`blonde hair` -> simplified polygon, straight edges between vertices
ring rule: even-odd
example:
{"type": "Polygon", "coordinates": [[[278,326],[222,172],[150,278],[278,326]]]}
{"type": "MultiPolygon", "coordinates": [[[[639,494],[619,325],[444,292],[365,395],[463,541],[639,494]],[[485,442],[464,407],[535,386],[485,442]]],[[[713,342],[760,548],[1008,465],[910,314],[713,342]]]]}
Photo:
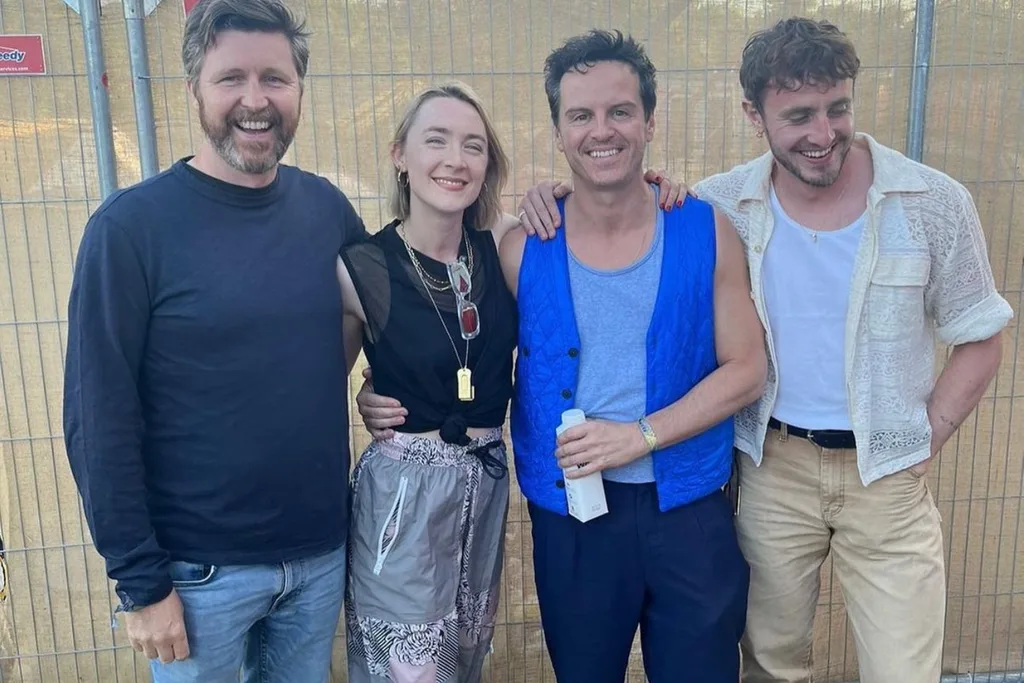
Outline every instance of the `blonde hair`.
{"type": "MultiPolygon", "coordinates": [[[[484,183],[477,199],[465,210],[463,223],[475,229],[486,229],[495,225],[502,213],[501,202],[501,193],[509,174],[509,161],[498,139],[496,131],[487,114],[480,99],[470,86],[458,81],[451,81],[429,87],[417,94],[409,104],[399,122],[391,144],[393,148],[404,149],[409,131],[419,111],[426,102],[435,98],[451,98],[467,103],[475,109],[483,122],[487,139],[488,161],[484,183]]],[[[390,210],[394,217],[400,220],[407,220],[410,212],[410,189],[407,183],[403,185],[400,181],[398,168],[393,166],[388,181],[388,194],[390,210]]]]}

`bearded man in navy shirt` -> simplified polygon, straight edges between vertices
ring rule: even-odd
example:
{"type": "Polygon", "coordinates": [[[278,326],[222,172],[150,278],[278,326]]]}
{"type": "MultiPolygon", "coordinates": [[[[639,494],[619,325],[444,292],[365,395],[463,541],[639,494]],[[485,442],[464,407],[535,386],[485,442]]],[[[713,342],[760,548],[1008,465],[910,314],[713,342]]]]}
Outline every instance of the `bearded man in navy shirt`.
{"type": "Polygon", "coordinates": [[[131,645],[151,659],[155,683],[239,681],[308,682],[325,681],[344,592],[348,462],[347,371],[342,351],[342,305],[334,266],[341,246],[365,236],[365,228],[347,198],[327,180],[279,163],[297,131],[308,58],[307,33],[281,0],[202,0],[189,14],[183,40],[183,64],[206,138],[194,156],[177,161],[169,170],[110,196],[89,220],[78,254],[70,299],[64,418],[67,451],[95,543],[116,586],[131,645]]]}

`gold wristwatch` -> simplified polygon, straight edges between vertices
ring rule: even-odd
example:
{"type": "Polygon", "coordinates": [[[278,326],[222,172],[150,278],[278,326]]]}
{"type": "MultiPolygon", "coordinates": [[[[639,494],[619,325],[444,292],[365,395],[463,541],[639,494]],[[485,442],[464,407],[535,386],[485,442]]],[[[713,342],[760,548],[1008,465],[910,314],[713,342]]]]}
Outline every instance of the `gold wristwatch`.
{"type": "Polygon", "coordinates": [[[641,432],[650,452],[652,452],[657,449],[658,442],[656,434],[646,418],[647,417],[641,417],[638,421],[638,425],[641,432]]]}

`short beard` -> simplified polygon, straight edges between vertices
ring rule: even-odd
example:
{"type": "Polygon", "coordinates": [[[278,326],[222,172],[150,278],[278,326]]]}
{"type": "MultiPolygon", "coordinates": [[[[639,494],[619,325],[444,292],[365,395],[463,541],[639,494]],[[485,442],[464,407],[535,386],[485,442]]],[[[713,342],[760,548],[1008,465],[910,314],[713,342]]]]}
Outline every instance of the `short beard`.
{"type": "Polygon", "coordinates": [[[846,137],[836,139],[836,151],[840,156],[838,168],[834,175],[808,178],[791,159],[791,154],[798,154],[798,152],[784,153],[774,145],[769,135],[765,132],[766,138],[775,161],[801,182],[812,187],[827,188],[834,184],[841,174],[842,170],[851,147],[846,137]]]}
{"type": "Polygon", "coordinates": [[[200,123],[205,135],[220,157],[231,167],[245,174],[260,175],[265,174],[273,170],[283,157],[293,140],[296,132],[298,116],[289,127],[272,105],[245,118],[271,122],[273,139],[271,150],[258,154],[246,154],[237,146],[233,136],[233,129],[237,120],[243,118],[238,108],[234,109],[222,122],[215,122],[208,119],[202,97],[197,96],[200,123]]]}

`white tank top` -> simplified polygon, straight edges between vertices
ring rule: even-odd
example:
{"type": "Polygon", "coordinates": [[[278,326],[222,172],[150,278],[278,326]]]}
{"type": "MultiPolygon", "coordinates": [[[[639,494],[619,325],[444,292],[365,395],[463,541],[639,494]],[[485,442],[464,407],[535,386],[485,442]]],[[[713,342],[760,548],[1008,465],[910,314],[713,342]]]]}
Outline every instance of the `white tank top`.
{"type": "Polygon", "coordinates": [[[774,228],[763,258],[763,285],[768,318],[777,361],[778,391],[772,415],[781,422],[809,429],[851,429],[844,369],[844,345],[847,308],[855,258],[863,230],[866,214],[847,227],[832,231],[814,231],[795,222],[785,213],[772,187],[770,197],[774,220],[774,228]]]}

